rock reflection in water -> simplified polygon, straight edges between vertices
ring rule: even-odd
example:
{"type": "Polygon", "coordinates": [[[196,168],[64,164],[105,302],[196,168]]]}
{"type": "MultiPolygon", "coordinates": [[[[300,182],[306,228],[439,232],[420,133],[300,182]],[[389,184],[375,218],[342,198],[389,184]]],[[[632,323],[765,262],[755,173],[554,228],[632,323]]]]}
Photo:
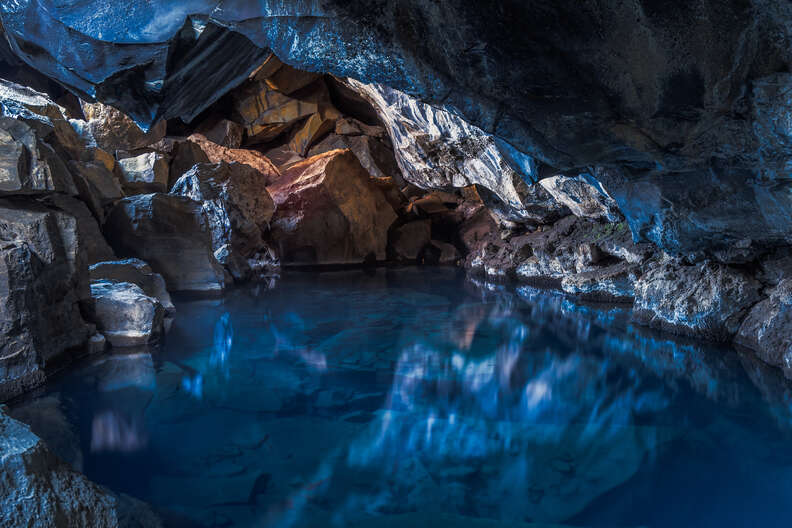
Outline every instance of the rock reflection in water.
{"type": "Polygon", "coordinates": [[[572,525],[707,525],[762,506],[764,527],[792,505],[792,449],[788,448],[791,392],[782,377],[729,350],[668,338],[631,325],[627,308],[579,305],[562,296],[531,289],[461,282],[454,274],[428,271],[379,271],[373,274],[345,273],[290,277],[272,291],[235,290],[226,300],[181,303],[172,334],[161,352],[105,359],[68,378],[41,400],[57,397],[65,419],[45,422],[82,432],[86,470],[91,477],[146,500],[172,515],[208,526],[304,526],[423,525],[475,526],[484,518],[512,526],[522,522],[554,522],[572,525]],[[691,489],[708,489],[690,505],[691,489]]]}

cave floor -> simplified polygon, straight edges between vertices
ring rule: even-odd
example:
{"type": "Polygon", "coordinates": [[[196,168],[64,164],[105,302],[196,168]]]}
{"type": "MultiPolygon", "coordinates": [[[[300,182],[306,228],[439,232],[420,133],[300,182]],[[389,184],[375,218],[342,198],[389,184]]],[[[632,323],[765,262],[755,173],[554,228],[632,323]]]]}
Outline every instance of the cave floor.
{"type": "Polygon", "coordinates": [[[773,526],[785,526],[792,514],[792,423],[787,386],[778,372],[729,348],[675,339],[630,324],[628,307],[576,304],[552,292],[474,283],[450,267],[316,273],[287,273],[276,284],[235,289],[219,300],[182,300],[168,340],[157,350],[136,350],[102,356],[58,377],[36,395],[13,405],[12,415],[28,423],[62,457],[93,480],[151,503],[169,526],[773,526]]]}

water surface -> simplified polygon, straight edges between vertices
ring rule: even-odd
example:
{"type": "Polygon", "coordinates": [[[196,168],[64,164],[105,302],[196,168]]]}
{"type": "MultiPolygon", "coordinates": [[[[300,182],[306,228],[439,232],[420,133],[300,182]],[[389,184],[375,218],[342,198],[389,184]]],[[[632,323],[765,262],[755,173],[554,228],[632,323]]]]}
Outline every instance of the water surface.
{"type": "Polygon", "coordinates": [[[171,526],[243,527],[538,526],[789,526],[792,518],[792,443],[789,387],[774,370],[731,350],[656,334],[630,324],[627,309],[575,304],[554,293],[474,284],[449,268],[287,275],[271,289],[262,286],[235,290],[222,300],[181,302],[172,332],[160,350],[106,355],[60,377],[35,398],[16,405],[13,414],[30,423],[64,459],[98,482],[152,503],[171,526]]]}

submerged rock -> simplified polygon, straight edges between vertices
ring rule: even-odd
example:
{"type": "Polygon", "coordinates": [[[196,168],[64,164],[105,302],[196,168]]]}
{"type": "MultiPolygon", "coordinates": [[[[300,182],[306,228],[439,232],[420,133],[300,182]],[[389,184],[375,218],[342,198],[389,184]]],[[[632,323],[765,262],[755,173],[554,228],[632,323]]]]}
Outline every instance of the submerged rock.
{"type": "Polygon", "coordinates": [[[268,188],[277,208],[272,221],[272,238],[279,247],[279,254],[284,264],[358,264],[368,260],[383,260],[386,255],[387,231],[396,218],[396,214],[379,187],[375,185],[351,151],[332,151],[290,166],[276,183],[268,188]]]}
{"type": "Polygon", "coordinates": [[[163,307],[156,298],[148,296],[138,285],[126,282],[115,282],[98,280],[91,283],[91,293],[95,303],[96,321],[99,329],[113,347],[130,347],[148,344],[158,339],[163,332],[163,323],[165,312],[163,307]]]}
{"type": "Polygon", "coordinates": [[[218,294],[224,290],[225,282],[223,270],[213,253],[210,227],[203,212],[201,203],[185,197],[166,194],[148,194],[125,198],[119,202],[109,215],[105,227],[105,233],[119,256],[139,258],[149,263],[153,269],[164,277],[170,290],[218,294]]]}
{"type": "Polygon", "coordinates": [[[722,264],[706,262],[688,266],[671,259],[665,259],[649,269],[635,284],[635,294],[634,319],[640,323],[676,333],[722,341],[729,341],[737,334],[741,323],[750,308],[760,300],[760,284],[755,279],[736,269],[722,264]]]}

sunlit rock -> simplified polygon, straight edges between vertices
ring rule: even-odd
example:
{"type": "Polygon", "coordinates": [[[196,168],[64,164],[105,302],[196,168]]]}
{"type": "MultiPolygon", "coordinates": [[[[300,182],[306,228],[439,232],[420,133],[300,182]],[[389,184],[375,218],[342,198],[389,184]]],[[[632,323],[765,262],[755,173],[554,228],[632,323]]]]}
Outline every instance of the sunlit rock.
{"type": "Polygon", "coordinates": [[[388,230],[397,216],[380,189],[375,185],[351,151],[332,151],[290,166],[276,183],[268,187],[276,205],[276,212],[272,220],[272,238],[284,263],[293,264],[350,264],[372,259],[381,260],[385,258],[388,230]]]}
{"type": "Polygon", "coordinates": [[[750,348],[755,351],[760,358],[767,363],[781,368],[787,377],[792,378],[792,280],[784,279],[774,288],[770,292],[769,297],[752,307],[748,315],[743,322],[735,339],[736,343],[750,348]]]}
{"type": "Polygon", "coordinates": [[[118,161],[124,180],[124,187],[128,194],[144,194],[154,192],[167,192],[169,180],[169,166],[167,158],[161,154],[154,152],[150,152],[136,156],[122,159],[118,161]]]}
{"type": "Polygon", "coordinates": [[[635,284],[635,305],[634,318],[641,323],[677,333],[724,341],[729,340],[737,334],[742,320],[752,305],[760,300],[760,284],[754,279],[738,269],[711,262],[688,265],[666,258],[650,268],[635,284]]]}
{"type": "Polygon", "coordinates": [[[211,228],[203,212],[201,203],[185,197],[166,194],[150,194],[129,197],[120,201],[109,215],[105,227],[105,233],[119,256],[139,258],[149,263],[153,269],[164,277],[170,291],[187,291],[218,294],[223,291],[225,282],[223,269],[214,256],[212,247],[211,228]]]}
{"type": "Polygon", "coordinates": [[[255,259],[255,254],[268,251],[263,236],[269,229],[269,223],[275,211],[275,204],[267,189],[268,176],[246,165],[221,163],[216,165],[198,164],[175,183],[171,193],[188,197],[201,203],[209,225],[214,253],[221,264],[225,265],[237,281],[251,277],[251,267],[247,259],[255,259]]]}

